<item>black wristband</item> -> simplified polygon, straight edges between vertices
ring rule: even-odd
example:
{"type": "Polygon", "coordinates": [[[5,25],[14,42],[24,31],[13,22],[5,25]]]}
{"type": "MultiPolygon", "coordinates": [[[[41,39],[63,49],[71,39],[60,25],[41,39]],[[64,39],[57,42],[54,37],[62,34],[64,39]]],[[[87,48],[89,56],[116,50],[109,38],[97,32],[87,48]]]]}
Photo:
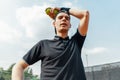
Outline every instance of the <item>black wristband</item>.
{"type": "Polygon", "coordinates": [[[60,11],[61,10],[62,11],[63,10],[67,11],[68,14],[70,9],[70,8],[61,7],[60,11]]]}

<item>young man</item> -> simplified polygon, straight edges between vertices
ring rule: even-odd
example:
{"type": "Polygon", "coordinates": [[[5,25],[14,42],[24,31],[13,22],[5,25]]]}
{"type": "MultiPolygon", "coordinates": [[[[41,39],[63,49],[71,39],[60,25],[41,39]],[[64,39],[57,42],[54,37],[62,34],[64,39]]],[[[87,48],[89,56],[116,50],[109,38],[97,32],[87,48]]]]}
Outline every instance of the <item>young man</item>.
{"type": "Polygon", "coordinates": [[[55,29],[56,33],[56,35],[53,40],[43,40],[39,42],[24,56],[22,60],[17,63],[16,64],[13,68],[12,75],[12,80],[23,80],[23,73],[24,69],[30,65],[31,65],[40,60],[41,60],[41,80],[86,80],[84,69],[81,57],[81,50],[87,33],[89,20],[89,12],[86,10],[79,10],[67,8],[60,8],[54,7],[56,8],[51,8],[49,15],[52,19],[54,19],[53,25],[55,29]],[[76,32],[69,40],[68,33],[68,32],[71,26],[70,19],[70,15],[71,15],[79,19],[80,21],[76,32]],[[59,11],[58,14],[54,14],[54,10],[58,10],[59,11]]]}

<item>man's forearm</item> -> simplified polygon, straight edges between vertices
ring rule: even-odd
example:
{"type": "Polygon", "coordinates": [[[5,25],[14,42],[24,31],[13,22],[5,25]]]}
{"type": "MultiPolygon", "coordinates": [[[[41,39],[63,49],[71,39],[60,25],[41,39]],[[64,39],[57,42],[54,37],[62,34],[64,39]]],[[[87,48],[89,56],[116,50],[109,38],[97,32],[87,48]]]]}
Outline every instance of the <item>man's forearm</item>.
{"type": "Polygon", "coordinates": [[[85,10],[80,10],[74,9],[70,9],[69,12],[71,15],[81,20],[80,21],[78,28],[78,32],[79,31],[81,35],[85,36],[87,32],[88,28],[89,20],[89,11],[85,10]]]}
{"type": "Polygon", "coordinates": [[[87,15],[89,14],[88,10],[84,10],[74,9],[71,8],[69,11],[70,14],[75,17],[81,19],[87,15]]]}
{"type": "Polygon", "coordinates": [[[21,67],[17,65],[15,65],[12,70],[12,80],[23,80],[23,75],[24,69],[21,67]]]}

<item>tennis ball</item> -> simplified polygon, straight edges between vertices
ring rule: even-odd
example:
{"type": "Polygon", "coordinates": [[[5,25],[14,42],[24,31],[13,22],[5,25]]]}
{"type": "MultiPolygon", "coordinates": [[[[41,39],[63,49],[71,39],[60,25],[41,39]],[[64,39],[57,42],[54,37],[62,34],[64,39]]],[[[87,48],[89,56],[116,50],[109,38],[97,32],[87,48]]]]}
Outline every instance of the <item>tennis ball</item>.
{"type": "Polygon", "coordinates": [[[58,14],[58,10],[54,10],[54,14],[57,15],[58,14]]]}
{"type": "Polygon", "coordinates": [[[50,13],[51,8],[47,8],[45,11],[47,15],[50,13]]]}

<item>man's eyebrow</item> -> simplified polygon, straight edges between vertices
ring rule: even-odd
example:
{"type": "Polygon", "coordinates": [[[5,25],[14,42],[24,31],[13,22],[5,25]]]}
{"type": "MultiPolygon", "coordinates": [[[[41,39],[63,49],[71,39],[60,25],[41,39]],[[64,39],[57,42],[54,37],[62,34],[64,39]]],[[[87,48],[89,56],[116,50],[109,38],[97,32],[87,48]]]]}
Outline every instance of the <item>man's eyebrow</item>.
{"type": "Polygon", "coordinates": [[[57,16],[60,17],[71,17],[69,16],[59,15],[61,16],[57,16]]]}

